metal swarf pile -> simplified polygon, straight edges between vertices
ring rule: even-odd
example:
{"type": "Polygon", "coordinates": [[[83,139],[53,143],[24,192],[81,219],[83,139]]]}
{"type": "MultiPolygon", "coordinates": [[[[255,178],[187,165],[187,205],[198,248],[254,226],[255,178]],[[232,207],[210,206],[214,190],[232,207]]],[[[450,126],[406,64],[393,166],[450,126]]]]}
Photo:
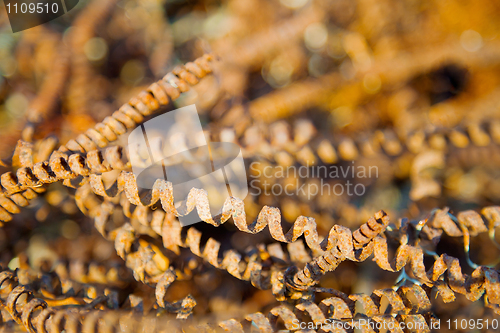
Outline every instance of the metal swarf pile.
{"type": "Polygon", "coordinates": [[[364,332],[454,330],[497,331],[500,318],[499,240],[495,233],[500,224],[500,81],[500,5],[486,0],[453,2],[408,0],[249,0],[241,1],[87,0],[52,22],[12,35],[4,13],[0,13],[0,317],[0,332],[276,332],[349,332],[357,328],[364,332]],[[205,134],[211,141],[236,143],[241,147],[247,168],[249,191],[247,198],[227,197],[217,217],[209,213],[209,191],[193,188],[185,198],[174,198],[173,183],[158,178],[151,189],[139,188],[129,160],[127,133],[156,116],[190,104],[197,105],[205,134]],[[203,221],[190,227],[180,224],[179,199],[188,211],[196,210],[203,221]],[[349,193],[348,182],[358,191],[349,193]],[[479,318],[483,328],[473,326],[479,318]]]}

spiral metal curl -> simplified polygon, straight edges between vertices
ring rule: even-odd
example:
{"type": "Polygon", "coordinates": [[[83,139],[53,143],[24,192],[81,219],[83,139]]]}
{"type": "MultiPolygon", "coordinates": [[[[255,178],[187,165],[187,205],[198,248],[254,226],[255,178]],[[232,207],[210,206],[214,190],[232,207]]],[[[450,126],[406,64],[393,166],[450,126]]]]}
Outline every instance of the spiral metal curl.
{"type": "MultiPolygon", "coordinates": [[[[431,269],[426,273],[423,262],[424,252],[422,248],[408,243],[409,236],[402,235],[394,260],[389,261],[387,240],[380,235],[390,223],[387,215],[382,211],[354,232],[344,227],[336,225],[330,231],[328,237],[320,241],[316,229],[316,224],[312,218],[299,217],[286,234],[281,226],[281,216],[278,209],[264,206],[254,223],[247,224],[242,201],[236,198],[228,198],[223,207],[221,215],[214,218],[209,213],[207,193],[193,188],[187,198],[188,213],[196,208],[201,219],[207,223],[218,226],[232,216],[235,226],[241,231],[254,234],[262,231],[267,225],[274,240],[287,243],[294,242],[303,235],[308,246],[314,252],[323,254],[316,257],[300,271],[289,269],[285,274],[285,283],[293,290],[305,290],[318,283],[319,279],[328,271],[333,271],[343,260],[364,261],[373,253],[375,262],[383,269],[389,271],[400,271],[409,263],[415,277],[431,287],[436,286],[445,299],[454,299],[453,293],[458,292],[474,302],[486,293],[488,301],[487,305],[497,311],[500,303],[499,275],[495,270],[484,266],[478,266],[470,276],[462,273],[458,260],[445,254],[437,257],[431,269]]],[[[240,262],[238,256],[230,252],[220,261],[218,253],[219,244],[210,238],[202,251],[200,244],[201,235],[191,228],[185,241],[180,238],[180,226],[172,222],[173,216],[180,215],[174,207],[171,184],[159,180],[150,192],[146,204],[142,203],[134,186],[134,175],[123,173],[124,179],[118,181],[118,190],[124,190],[127,198],[135,205],[151,206],[159,200],[167,214],[155,213],[155,228],[162,231],[166,247],[189,246],[192,252],[204,258],[213,265],[227,270],[234,276],[241,278],[241,273],[234,268],[240,262]],[[175,227],[164,234],[165,218],[169,214],[169,224],[175,227]]],[[[494,206],[483,208],[483,214],[488,223],[487,227],[480,215],[473,211],[460,212],[456,218],[444,210],[436,210],[428,220],[428,224],[422,223],[419,228],[430,234],[442,231],[453,237],[464,236],[464,250],[468,251],[469,237],[493,229],[500,224],[500,209],[494,206]]],[[[92,184],[94,193],[107,195],[101,180],[92,184]]],[[[408,225],[403,225],[401,233],[408,229],[408,225]]],[[[282,289],[273,285],[273,289],[282,289]]]]}
{"type": "Polygon", "coordinates": [[[84,153],[99,148],[104,148],[111,142],[117,140],[118,136],[125,133],[128,129],[136,127],[138,123],[142,122],[146,116],[153,114],[160,106],[168,104],[178,98],[182,92],[188,91],[190,87],[197,84],[201,78],[212,72],[213,68],[212,62],[215,58],[211,55],[207,54],[183,66],[178,66],[171,72],[165,75],[163,79],[151,84],[148,88],[132,98],[109,117],[106,117],[102,122],[97,124],[92,128],[81,134],[74,140],[70,140],[67,144],[59,149],[59,152],[66,152],[71,151],[84,153]]]}
{"type": "MultiPolygon", "coordinates": [[[[416,155],[430,149],[447,153],[452,161],[457,161],[462,165],[470,164],[470,153],[476,155],[474,161],[481,160],[488,161],[497,152],[500,141],[500,122],[494,120],[484,124],[471,124],[466,127],[460,128],[435,130],[430,132],[418,130],[400,136],[391,129],[379,130],[367,137],[356,139],[346,137],[333,141],[316,133],[320,132],[308,120],[301,120],[291,128],[283,121],[278,121],[269,126],[270,136],[261,136],[261,140],[253,140],[251,144],[245,141],[246,133],[255,139],[254,127],[247,128],[240,138],[235,139],[243,148],[247,157],[259,155],[267,156],[279,163],[285,153],[301,164],[315,164],[318,160],[331,165],[341,160],[348,161],[357,160],[363,157],[369,158],[382,155],[393,157],[400,156],[406,151],[416,155]]],[[[256,105],[255,109],[261,111],[265,114],[270,114],[266,108],[256,105]]],[[[221,136],[225,133],[234,133],[232,129],[220,129],[221,136]]],[[[297,99],[299,94],[292,94],[297,99]]],[[[310,97],[310,93],[305,94],[310,97]]]]}
{"type": "MultiPolygon", "coordinates": [[[[129,129],[134,127],[143,120],[145,116],[151,115],[162,105],[166,105],[179,97],[181,93],[187,91],[202,78],[212,72],[212,66],[213,56],[207,54],[200,58],[183,66],[179,66],[161,80],[150,85],[148,89],[140,93],[112,115],[85,133],[70,141],[53,154],[50,160],[37,163],[31,167],[22,167],[16,173],[6,172],[0,176],[1,195],[16,193],[28,188],[38,187],[42,184],[65,180],[65,185],[69,184],[68,180],[81,176],[88,176],[90,172],[100,172],[109,171],[112,167],[123,169],[119,148],[110,148],[105,155],[109,165],[106,164],[97,148],[104,148],[111,142],[117,140],[119,135],[123,134],[129,129]],[[90,154],[85,159],[81,154],[86,152],[90,154]]],[[[4,195],[0,199],[0,221],[10,221],[12,218],[11,214],[19,213],[19,208],[27,205],[27,197],[33,197],[33,190],[19,195],[8,197],[4,195]]]]}
{"type": "MultiPolygon", "coordinates": [[[[375,290],[372,295],[356,294],[350,296],[332,289],[316,288],[315,292],[329,293],[334,295],[324,299],[318,303],[308,300],[300,300],[293,309],[283,304],[270,310],[267,317],[260,312],[247,315],[246,320],[252,322],[253,326],[261,332],[273,332],[277,327],[277,322],[280,318],[287,329],[297,330],[298,314],[303,313],[308,315],[314,323],[318,325],[327,323],[327,319],[346,321],[354,318],[356,301],[365,309],[364,318],[379,321],[403,320],[408,319],[422,323],[425,332],[428,328],[424,315],[430,311],[429,289],[425,290],[417,285],[401,287],[397,292],[392,289],[375,290]],[[384,313],[381,302],[383,296],[388,300],[392,314],[397,315],[396,318],[384,313]]],[[[152,332],[156,332],[161,326],[166,324],[173,329],[189,329],[193,323],[187,322],[174,324],[168,318],[144,316],[125,312],[114,312],[89,309],[83,310],[67,308],[50,307],[44,300],[33,296],[33,292],[29,287],[18,284],[16,273],[5,269],[0,274],[0,286],[8,282],[11,291],[7,294],[6,301],[0,301],[0,306],[6,309],[14,320],[25,327],[30,332],[57,332],[61,330],[72,333],[83,332],[105,332],[110,329],[120,332],[132,332],[136,329],[148,327],[152,332]],[[21,302],[20,297],[26,294],[26,299],[21,302]],[[102,320],[102,325],[96,323],[102,320]]],[[[232,319],[218,323],[219,327],[227,331],[236,332],[244,332],[243,326],[236,320],[232,319]]],[[[206,325],[198,328],[203,332],[210,332],[216,329],[216,325],[206,325]]],[[[160,283],[167,284],[173,279],[168,276],[160,283]]]]}

